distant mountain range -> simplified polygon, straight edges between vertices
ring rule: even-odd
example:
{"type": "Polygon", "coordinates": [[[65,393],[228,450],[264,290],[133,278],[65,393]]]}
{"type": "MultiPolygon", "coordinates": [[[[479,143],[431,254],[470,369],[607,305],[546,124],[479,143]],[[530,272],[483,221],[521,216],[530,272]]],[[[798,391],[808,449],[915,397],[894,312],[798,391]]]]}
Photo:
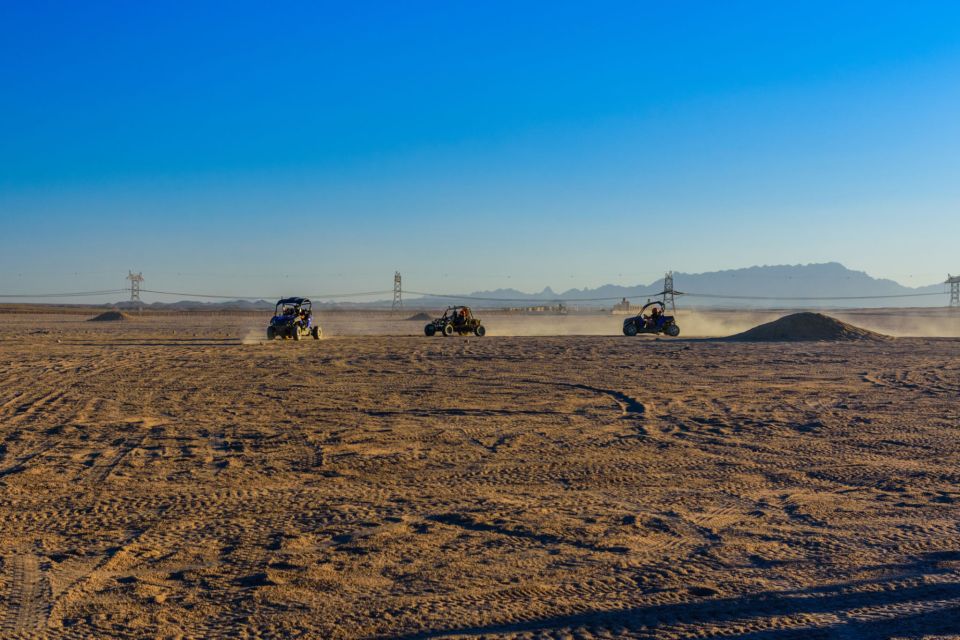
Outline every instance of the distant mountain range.
{"type": "MultiPolygon", "coordinates": [[[[850,270],[838,262],[820,264],[761,266],[696,274],[674,272],[674,290],[688,294],[677,298],[679,306],[770,308],[815,307],[819,308],[846,307],[945,306],[948,300],[945,285],[939,284],[910,288],[888,279],[876,279],[861,271],[850,270]],[[906,296],[910,297],[871,298],[869,296],[906,296]]],[[[596,288],[572,289],[557,293],[548,287],[537,293],[528,293],[512,289],[499,289],[462,293],[452,292],[451,296],[405,297],[405,306],[412,308],[436,308],[456,304],[465,304],[485,308],[519,307],[564,303],[569,306],[608,308],[623,297],[635,304],[657,297],[663,289],[663,280],[650,283],[631,286],[605,285],[596,288]]],[[[190,301],[148,304],[149,308],[209,309],[225,308],[257,310],[272,309],[275,301],[260,300],[256,301],[237,300],[217,303],[190,301]]],[[[390,300],[361,303],[313,300],[318,305],[351,308],[390,307],[390,300]]],[[[115,305],[122,308],[132,306],[128,301],[115,305]]]]}
{"type": "MultiPolygon", "coordinates": [[[[876,307],[899,306],[946,306],[948,299],[944,284],[936,284],[915,288],[907,287],[888,279],[876,279],[861,271],[850,270],[837,262],[819,264],[763,266],[696,274],[674,272],[674,291],[690,294],[678,298],[678,303],[685,306],[742,307],[876,307]],[[870,296],[911,296],[899,298],[852,298],[870,296]]],[[[609,307],[619,299],[626,298],[635,304],[660,295],[664,281],[658,280],[648,284],[631,286],[605,285],[590,289],[571,289],[557,293],[548,287],[538,293],[526,293],[511,288],[472,292],[461,299],[444,297],[426,297],[407,301],[410,305],[435,307],[461,303],[481,307],[544,304],[561,301],[569,305],[609,307]],[[510,300],[506,303],[482,298],[510,300]]]]}

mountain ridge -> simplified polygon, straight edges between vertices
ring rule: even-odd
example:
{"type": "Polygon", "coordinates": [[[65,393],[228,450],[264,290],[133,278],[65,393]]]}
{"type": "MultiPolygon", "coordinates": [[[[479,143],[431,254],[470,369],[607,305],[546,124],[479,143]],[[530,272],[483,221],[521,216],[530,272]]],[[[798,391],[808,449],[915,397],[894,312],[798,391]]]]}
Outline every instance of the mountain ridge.
{"type": "MultiPolygon", "coordinates": [[[[674,272],[674,291],[691,294],[682,298],[685,304],[692,306],[716,306],[729,295],[740,306],[781,306],[791,298],[805,297],[804,306],[943,306],[947,299],[940,300],[935,294],[943,291],[941,283],[917,287],[909,287],[889,279],[875,278],[863,271],[852,270],[837,262],[789,265],[762,265],[700,273],[674,272]],[[869,300],[850,300],[848,304],[829,298],[868,296],[915,296],[908,298],[888,298],[869,300]],[[754,296],[758,300],[736,300],[742,296],[754,296]],[[897,304],[897,300],[909,302],[897,304]]],[[[569,303],[590,302],[613,304],[615,298],[632,298],[639,301],[646,296],[655,296],[663,290],[663,280],[657,280],[648,284],[628,285],[605,284],[594,288],[572,288],[555,294],[549,286],[539,293],[528,293],[513,289],[477,291],[458,297],[423,297],[409,301],[438,304],[460,301],[468,304],[471,298],[510,298],[510,302],[528,301],[532,303],[563,302],[569,303]]],[[[479,303],[492,301],[474,300],[475,306],[490,306],[479,303]]]]}
{"type": "MultiPolygon", "coordinates": [[[[942,283],[911,288],[889,279],[875,278],[863,271],[852,270],[837,262],[789,265],[762,265],[700,273],[674,272],[674,290],[688,294],[677,298],[684,306],[701,307],[735,306],[757,308],[780,307],[819,307],[828,308],[912,306],[946,306],[947,294],[942,283]],[[891,297],[857,300],[857,296],[910,296],[901,298],[891,297]],[[830,300],[845,296],[850,300],[830,300]]],[[[548,305],[560,303],[587,307],[608,308],[623,297],[636,304],[659,295],[663,289],[662,278],[648,284],[626,285],[605,284],[592,288],[571,288],[558,293],[548,285],[538,292],[530,293],[511,288],[501,288],[443,295],[405,296],[406,306],[420,308],[443,307],[454,304],[466,304],[478,307],[518,307],[548,305]]],[[[175,302],[155,302],[144,306],[159,308],[225,308],[272,309],[274,302],[265,300],[236,300],[220,302],[184,301],[175,302]]],[[[392,299],[369,302],[342,302],[314,298],[314,304],[344,308],[379,308],[392,306],[392,299]]],[[[125,301],[111,306],[127,308],[136,304],[125,301]]]]}

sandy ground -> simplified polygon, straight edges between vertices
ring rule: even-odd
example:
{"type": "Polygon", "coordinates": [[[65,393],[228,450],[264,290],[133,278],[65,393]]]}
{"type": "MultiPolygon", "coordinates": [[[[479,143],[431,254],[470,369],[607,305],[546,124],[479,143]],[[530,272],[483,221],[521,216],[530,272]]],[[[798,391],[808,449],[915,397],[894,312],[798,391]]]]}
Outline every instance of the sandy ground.
{"type": "MultiPolygon", "coordinates": [[[[261,344],[256,323],[244,318],[172,317],[113,324],[87,323],[72,315],[32,319],[8,314],[0,325],[0,638],[534,638],[879,638],[960,638],[960,340],[905,339],[881,343],[748,344],[594,336],[450,338],[343,336],[357,322],[328,327],[329,340],[261,344]]],[[[420,329],[379,319],[363,332],[416,333],[420,329]]]]}

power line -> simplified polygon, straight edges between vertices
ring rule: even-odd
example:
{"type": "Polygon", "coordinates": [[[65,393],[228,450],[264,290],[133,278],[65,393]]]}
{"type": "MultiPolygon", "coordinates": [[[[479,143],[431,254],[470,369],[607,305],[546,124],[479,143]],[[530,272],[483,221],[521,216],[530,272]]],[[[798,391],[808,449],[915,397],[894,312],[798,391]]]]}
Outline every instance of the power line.
{"type": "Polygon", "coordinates": [[[57,293],[29,294],[0,294],[0,298],[57,298],[76,297],[99,296],[120,293],[124,293],[128,291],[127,289],[116,289],[112,290],[92,291],[79,292],[57,293]]]}
{"type": "MultiPolygon", "coordinates": [[[[503,298],[476,296],[467,294],[446,294],[432,293],[404,290],[404,293],[429,297],[452,299],[464,299],[484,301],[512,302],[597,302],[615,300],[620,300],[621,296],[583,298],[577,298],[557,296],[552,298],[535,298],[531,297],[523,298],[503,298]]],[[[640,292],[644,295],[653,296],[660,296],[665,292],[650,293],[640,292]]],[[[682,292],[674,292],[678,295],[682,295],[682,292]]]]}
{"type": "MultiPolygon", "coordinates": [[[[847,300],[884,299],[929,296],[942,296],[943,292],[934,292],[862,296],[750,296],[700,293],[676,291],[672,289],[654,293],[639,291],[638,294],[654,297],[672,294],[678,296],[725,299],[789,301],[847,300]]],[[[574,302],[597,302],[615,300],[620,300],[623,296],[583,298],[575,298],[560,296],[553,298],[499,298],[476,296],[465,294],[459,295],[430,293],[405,290],[408,294],[451,299],[466,299],[484,301],[517,302],[536,302],[551,301],[574,302]]]]}
{"type": "Polygon", "coordinates": [[[860,296],[801,296],[797,297],[785,296],[753,296],[731,295],[698,293],[690,292],[686,293],[676,292],[679,295],[684,295],[694,297],[721,299],[764,300],[808,301],[827,300],[857,300],[903,298],[929,296],[942,296],[943,292],[934,292],[903,294],[876,295],[860,296]]]}
{"type": "Polygon", "coordinates": [[[663,309],[666,310],[668,303],[672,313],[676,314],[675,297],[677,295],[684,295],[680,292],[676,292],[673,287],[673,271],[670,271],[665,274],[664,281],[664,290],[662,294],[663,298],[663,309]]]}
{"type": "Polygon", "coordinates": [[[126,279],[130,281],[130,301],[132,302],[141,303],[140,295],[142,284],[145,281],[141,271],[135,274],[130,270],[126,279]]]}
{"type": "MultiPolygon", "coordinates": [[[[277,294],[256,296],[254,295],[225,295],[177,292],[141,289],[141,292],[162,295],[170,295],[181,296],[189,298],[204,298],[215,299],[238,300],[258,299],[269,300],[274,298],[277,294]]],[[[382,291],[323,294],[312,294],[308,297],[319,299],[326,298],[339,298],[362,297],[378,295],[386,295],[392,293],[391,289],[382,291]]]]}
{"type": "MultiPolygon", "coordinates": [[[[480,296],[468,294],[449,294],[398,289],[377,291],[316,294],[309,296],[316,299],[355,298],[395,294],[399,291],[411,295],[445,299],[527,303],[536,302],[595,302],[618,301],[625,295],[643,295],[655,297],[671,294],[696,298],[742,300],[793,301],[829,301],[891,299],[945,295],[940,292],[853,296],[760,296],[717,294],[698,292],[682,292],[671,289],[658,292],[647,292],[638,287],[632,290],[628,289],[617,296],[595,297],[579,297],[555,296],[548,298],[525,297],[521,298],[480,296]]],[[[122,293],[129,293],[131,289],[112,289],[107,290],[54,293],[24,294],[0,294],[0,298],[7,299],[85,297],[101,296],[122,293]]],[[[140,293],[147,293],[205,299],[236,300],[273,299],[276,295],[230,295],[139,289],[140,293]]]]}
{"type": "Polygon", "coordinates": [[[394,278],[394,288],[393,293],[392,312],[402,308],[403,305],[402,300],[402,280],[400,272],[396,270],[394,278]]]}

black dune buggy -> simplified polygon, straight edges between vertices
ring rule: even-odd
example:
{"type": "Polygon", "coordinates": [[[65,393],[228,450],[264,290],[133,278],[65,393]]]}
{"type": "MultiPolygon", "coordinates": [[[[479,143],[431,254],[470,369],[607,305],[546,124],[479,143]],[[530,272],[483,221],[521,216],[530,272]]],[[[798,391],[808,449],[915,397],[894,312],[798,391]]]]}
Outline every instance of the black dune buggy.
{"type": "Polygon", "coordinates": [[[474,317],[470,308],[465,306],[451,306],[446,309],[441,317],[432,321],[425,326],[424,331],[426,336],[433,336],[439,333],[445,336],[451,336],[455,333],[464,335],[472,333],[477,336],[485,336],[485,330],[480,320],[474,317]]]}
{"type": "Polygon", "coordinates": [[[281,299],[277,302],[274,316],[271,319],[266,331],[268,341],[277,338],[291,338],[298,341],[303,337],[308,335],[318,340],[322,335],[322,331],[319,325],[315,325],[313,321],[312,304],[308,298],[293,297],[281,299]]]}
{"type": "Polygon", "coordinates": [[[638,315],[626,318],[623,323],[623,333],[627,336],[635,336],[642,333],[647,334],[665,334],[671,337],[676,337],[681,332],[673,316],[664,315],[665,308],[663,303],[658,300],[645,304],[638,315]],[[648,308],[652,308],[650,313],[645,315],[648,308]]]}

